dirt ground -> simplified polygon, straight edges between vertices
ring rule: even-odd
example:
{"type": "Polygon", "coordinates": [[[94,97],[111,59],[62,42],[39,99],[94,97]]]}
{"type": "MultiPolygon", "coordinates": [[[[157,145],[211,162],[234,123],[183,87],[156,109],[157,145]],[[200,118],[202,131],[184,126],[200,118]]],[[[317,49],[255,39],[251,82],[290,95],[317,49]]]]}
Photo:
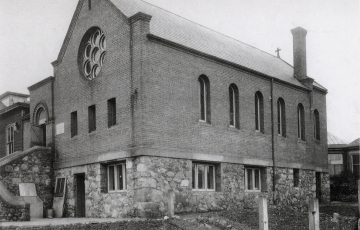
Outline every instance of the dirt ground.
{"type": "MultiPolygon", "coordinates": [[[[28,230],[32,229],[63,230],[72,229],[76,230],[101,229],[107,230],[116,229],[132,230],[130,229],[153,230],[208,230],[256,230],[259,228],[258,223],[258,215],[257,210],[248,210],[233,210],[217,212],[182,214],[174,218],[153,220],[135,219],[122,220],[109,222],[77,223],[67,225],[27,226],[14,226],[16,222],[13,222],[14,225],[5,227],[0,225],[0,229],[8,230],[11,229],[28,230]]],[[[355,203],[348,203],[334,202],[329,205],[320,205],[320,229],[329,230],[357,230],[357,223],[359,218],[358,211],[358,205],[355,203]],[[332,218],[334,213],[338,213],[340,216],[336,222],[332,218]]],[[[308,215],[307,211],[303,212],[297,212],[289,208],[280,210],[276,209],[268,209],[269,223],[269,230],[305,230],[309,229],[308,224],[308,215]]]]}

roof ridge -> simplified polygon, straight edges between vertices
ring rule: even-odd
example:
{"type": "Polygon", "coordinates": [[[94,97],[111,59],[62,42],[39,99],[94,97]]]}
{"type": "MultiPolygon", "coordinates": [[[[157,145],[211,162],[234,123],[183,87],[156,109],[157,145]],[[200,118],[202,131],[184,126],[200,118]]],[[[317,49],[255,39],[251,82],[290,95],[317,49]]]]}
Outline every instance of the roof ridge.
{"type": "MultiPolygon", "coordinates": [[[[214,32],[222,35],[228,38],[243,44],[258,50],[269,55],[274,58],[278,59],[276,56],[269,53],[254,46],[248,44],[232,37],[231,37],[213,29],[207,27],[194,21],[193,21],[182,16],[170,11],[163,8],[155,5],[151,3],[147,2],[144,0],[138,0],[140,1],[155,7],[165,11],[169,13],[177,16],[188,21],[193,23],[206,29],[210,30],[214,32]]],[[[293,67],[282,59],[280,58],[282,60],[287,64],[292,67],[293,67]]]]}

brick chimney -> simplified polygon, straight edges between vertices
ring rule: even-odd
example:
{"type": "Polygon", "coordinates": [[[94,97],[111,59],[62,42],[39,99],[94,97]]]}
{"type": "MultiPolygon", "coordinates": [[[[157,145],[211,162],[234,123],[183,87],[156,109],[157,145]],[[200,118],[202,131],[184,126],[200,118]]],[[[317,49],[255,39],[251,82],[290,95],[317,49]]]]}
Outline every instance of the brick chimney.
{"type": "Polygon", "coordinates": [[[303,80],[307,78],[306,54],[306,37],[307,31],[300,27],[298,27],[293,29],[292,28],[291,32],[293,36],[293,50],[294,70],[294,77],[298,79],[299,81],[303,80]]]}

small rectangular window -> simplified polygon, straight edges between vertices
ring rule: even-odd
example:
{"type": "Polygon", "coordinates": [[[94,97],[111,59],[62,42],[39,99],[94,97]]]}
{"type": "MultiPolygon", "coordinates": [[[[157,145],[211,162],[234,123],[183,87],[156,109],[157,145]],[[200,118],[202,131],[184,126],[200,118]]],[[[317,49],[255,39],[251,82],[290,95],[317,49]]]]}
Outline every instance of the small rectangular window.
{"type": "Polygon", "coordinates": [[[116,125],[116,100],[117,99],[113,98],[107,101],[108,113],[108,127],[110,127],[116,125]]]}
{"type": "Polygon", "coordinates": [[[261,169],[259,168],[247,168],[249,167],[245,168],[245,187],[247,191],[261,191],[261,169]]]}
{"type": "Polygon", "coordinates": [[[329,174],[330,176],[335,175],[340,175],[343,170],[343,155],[341,154],[329,154],[328,156],[328,160],[329,174]]]}
{"type": "Polygon", "coordinates": [[[89,129],[89,133],[91,133],[91,132],[96,130],[96,109],[95,105],[93,105],[88,107],[88,119],[89,129]]]}
{"type": "Polygon", "coordinates": [[[77,135],[78,135],[78,126],[77,115],[77,111],[75,111],[71,113],[71,137],[73,137],[77,135]]]}
{"type": "Polygon", "coordinates": [[[215,166],[210,164],[200,163],[193,163],[193,169],[192,167],[193,176],[192,174],[193,181],[192,186],[193,184],[193,190],[210,191],[215,191],[216,177],[215,170],[215,166]]]}
{"type": "Polygon", "coordinates": [[[65,182],[65,178],[56,178],[55,191],[55,192],[54,196],[57,197],[62,197],[64,196],[65,182]]]}
{"type": "Polygon", "coordinates": [[[294,187],[299,187],[299,169],[293,169],[293,173],[294,187]]]}
{"type": "Polygon", "coordinates": [[[108,191],[111,192],[122,191],[126,190],[126,164],[124,163],[118,163],[120,164],[109,165],[107,166],[108,170],[108,191]]]}

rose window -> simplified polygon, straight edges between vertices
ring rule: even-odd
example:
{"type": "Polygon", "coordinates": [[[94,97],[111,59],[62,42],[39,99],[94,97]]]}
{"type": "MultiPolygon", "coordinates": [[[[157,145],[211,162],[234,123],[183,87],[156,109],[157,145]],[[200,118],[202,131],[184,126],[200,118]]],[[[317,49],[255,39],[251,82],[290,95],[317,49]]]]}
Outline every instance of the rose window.
{"type": "Polygon", "coordinates": [[[80,59],[82,60],[80,63],[82,72],[87,79],[92,80],[98,76],[104,63],[106,52],[106,39],[105,35],[101,29],[97,28],[91,32],[90,35],[84,37],[82,44],[82,49],[80,49],[79,55],[81,55],[80,59]]]}

